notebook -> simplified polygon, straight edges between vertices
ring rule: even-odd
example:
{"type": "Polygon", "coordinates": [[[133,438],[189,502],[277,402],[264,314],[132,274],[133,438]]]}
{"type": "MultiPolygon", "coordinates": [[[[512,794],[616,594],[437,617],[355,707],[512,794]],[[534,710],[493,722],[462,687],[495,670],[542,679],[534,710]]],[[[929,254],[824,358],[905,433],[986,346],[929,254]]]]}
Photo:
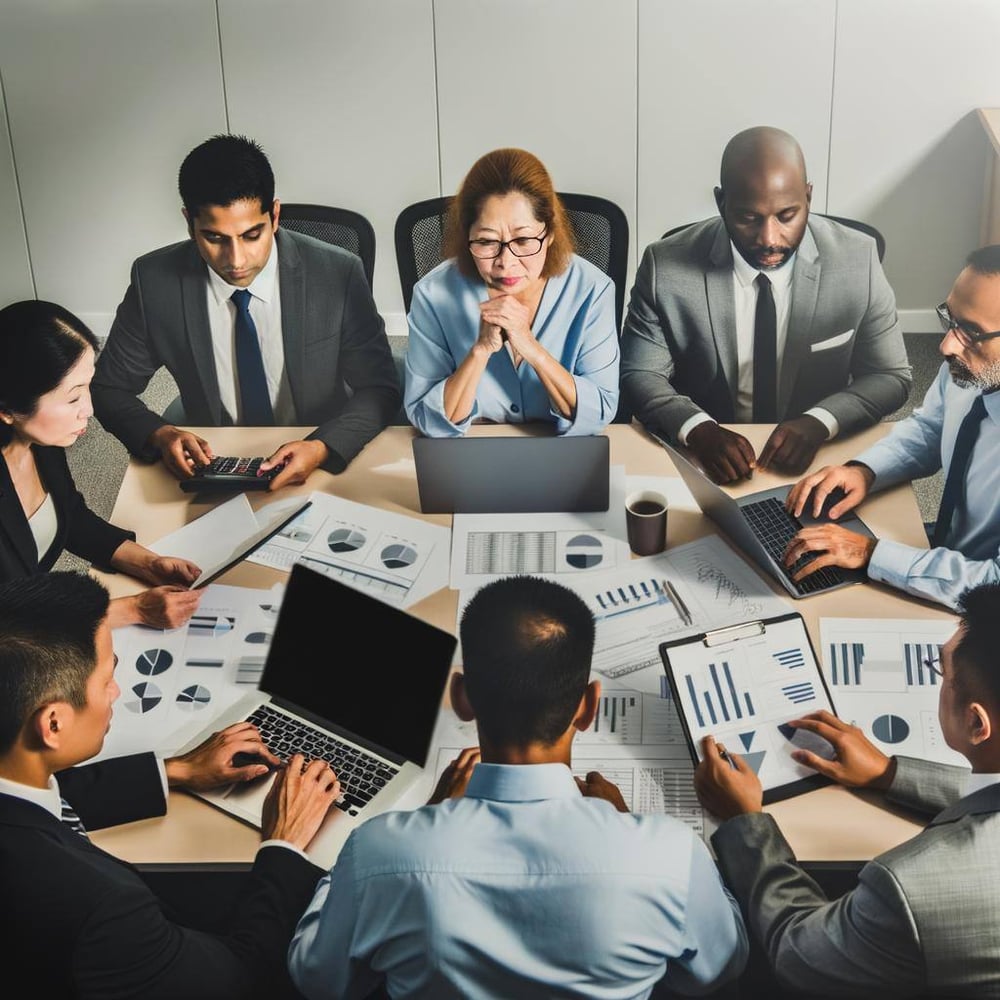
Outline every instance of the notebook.
{"type": "MultiPolygon", "coordinates": [[[[734,544],[760,568],[774,579],[794,598],[800,598],[861,582],[867,579],[865,571],[826,567],[795,583],[790,578],[812,555],[806,557],[787,570],[781,561],[789,539],[803,527],[824,523],[837,523],[849,530],[871,537],[875,537],[870,529],[853,511],[834,522],[822,512],[818,519],[805,511],[798,519],[784,510],[784,502],[791,488],[789,484],[735,498],[719,486],[681,453],[661,439],[657,439],[667,451],[702,512],[721,528],[734,544]]],[[[833,503],[823,505],[828,509],[833,503]]]]}
{"type": "MultiPolygon", "coordinates": [[[[309,758],[327,758],[342,781],[342,795],[308,849],[311,857],[320,865],[331,865],[350,832],[361,822],[391,807],[423,773],[446,682],[457,645],[456,637],[374,597],[298,563],[291,570],[258,689],[241,700],[187,743],[184,753],[221,728],[246,718],[257,722],[271,751],[285,760],[298,749],[309,758]]],[[[239,783],[194,795],[260,829],[263,802],[274,776],[269,774],[248,784],[239,783]]]]}
{"type": "Polygon", "coordinates": [[[527,437],[523,436],[432,438],[419,436],[413,439],[413,452],[421,513],[510,513],[607,511],[609,506],[610,451],[608,438],[604,435],[527,437]]]}

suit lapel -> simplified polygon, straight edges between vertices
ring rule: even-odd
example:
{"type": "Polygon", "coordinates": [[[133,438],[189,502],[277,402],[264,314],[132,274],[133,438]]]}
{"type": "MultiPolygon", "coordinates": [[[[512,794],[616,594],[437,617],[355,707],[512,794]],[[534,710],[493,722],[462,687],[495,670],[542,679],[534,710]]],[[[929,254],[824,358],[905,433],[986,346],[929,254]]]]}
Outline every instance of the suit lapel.
{"type": "Polygon", "coordinates": [[[279,253],[278,263],[282,337],[285,370],[296,415],[308,411],[307,400],[301,397],[308,382],[305,359],[305,340],[304,336],[306,301],[305,276],[297,246],[279,227],[276,238],[279,253]]]}
{"type": "Polygon", "coordinates": [[[27,520],[11,479],[5,460],[0,455],[0,530],[6,534],[10,541],[11,547],[23,564],[26,576],[35,573],[38,565],[38,557],[37,548],[27,520]]]}
{"type": "Polygon", "coordinates": [[[213,425],[222,424],[222,409],[215,365],[207,303],[208,290],[204,264],[197,252],[195,245],[191,241],[185,266],[179,278],[184,320],[185,332],[213,425]]]}
{"type": "Polygon", "coordinates": [[[808,226],[796,253],[790,291],[791,295],[786,338],[780,368],[780,377],[778,389],[778,419],[785,419],[802,363],[808,352],[812,340],[811,333],[818,295],[821,266],[815,241],[808,226]]]}
{"type": "Polygon", "coordinates": [[[720,220],[715,239],[709,254],[709,262],[705,278],[709,318],[718,357],[729,389],[730,401],[730,419],[734,411],[738,381],[738,368],[732,262],[732,250],[727,230],[720,220]]]}

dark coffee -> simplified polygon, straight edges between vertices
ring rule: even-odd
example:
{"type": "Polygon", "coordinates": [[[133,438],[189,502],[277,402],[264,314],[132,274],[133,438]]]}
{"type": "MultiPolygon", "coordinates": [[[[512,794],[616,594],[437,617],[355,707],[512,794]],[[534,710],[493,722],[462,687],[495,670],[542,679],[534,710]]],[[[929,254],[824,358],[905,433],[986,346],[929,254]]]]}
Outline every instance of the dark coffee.
{"type": "Polygon", "coordinates": [[[631,505],[631,509],[635,514],[642,515],[654,515],[663,512],[663,506],[655,501],[647,500],[639,500],[631,505]]]}

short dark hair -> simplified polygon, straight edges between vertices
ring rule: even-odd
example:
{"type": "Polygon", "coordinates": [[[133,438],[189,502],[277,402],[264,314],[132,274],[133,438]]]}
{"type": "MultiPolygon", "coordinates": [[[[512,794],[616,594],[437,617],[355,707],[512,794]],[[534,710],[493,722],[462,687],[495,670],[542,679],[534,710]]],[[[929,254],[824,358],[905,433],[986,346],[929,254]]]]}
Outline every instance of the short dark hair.
{"type": "Polygon", "coordinates": [[[460,620],[460,639],[467,696],[476,716],[480,733],[496,746],[523,747],[533,743],[552,745],[567,729],[588,685],[595,640],[595,622],[592,612],[578,595],[561,584],[532,576],[511,576],[486,584],[467,604],[460,620]]]}
{"type": "Polygon", "coordinates": [[[96,666],[96,633],[108,610],[109,598],[107,589],[83,572],[58,571],[10,581],[0,585],[0,753],[6,753],[13,745],[26,722],[45,703],[64,700],[79,709],[85,705],[87,683],[96,666]]]}
{"type": "MultiPolygon", "coordinates": [[[[40,397],[57,387],[70,370],[75,366],[88,346],[97,351],[100,342],[80,319],[60,305],[46,301],[33,299],[13,303],[0,310],[0,409],[23,416],[31,416],[36,410],[40,397]]],[[[14,431],[6,424],[0,423],[0,447],[11,440],[14,431]]]]}
{"type": "Polygon", "coordinates": [[[979,274],[989,276],[1000,274],[1000,244],[993,244],[982,247],[971,252],[966,259],[966,265],[979,274]]]}
{"type": "Polygon", "coordinates": [[[969,700],[986,697],[995,705],[1000,706],[1000,583],[985,583],[966,590],[959,600],[957,609],[960,619],[960,633],[954,649],[954,658],[961,663],[961,670],[954,673],[953,682],[960,694],[969,700]]]}
{"type": "Polygon", "coordinates": [[[445,257],[454,258],[460,271],[468,277],[478,278],[479,273],[468,247],[469,231],[479,217],[484,203],[489,196],[521,193],[531,204],[533,213],[551,237],[541,275],[547,277],[563,273],[569,265],[574,248],[573,230],[546,168],[534,154],[518,148],[501,148],[483,155],[471,167],[449,207],[446,219],[443,244],[445,257]]]}
{"type": "Polygon", "coordinates": [[[262,210],[273,217],[273,208],[275,184],[272,168],[261,146],[255,141],[243,135],[219,134],[210,138],[193,149],[185,158],[179,170],[178,181],[179,192],[190,222],[194,220],[205,206],[225,207],[242,200],[259,200],[262,210]]]}

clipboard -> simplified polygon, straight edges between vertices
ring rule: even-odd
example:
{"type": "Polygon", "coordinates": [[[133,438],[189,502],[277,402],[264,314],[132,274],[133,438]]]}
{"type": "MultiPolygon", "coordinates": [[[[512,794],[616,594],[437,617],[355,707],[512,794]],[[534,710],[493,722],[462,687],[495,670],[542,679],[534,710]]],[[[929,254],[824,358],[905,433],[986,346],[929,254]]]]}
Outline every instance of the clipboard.
{"type": "Polygon", "coordinates": [[[761,780],[765,805],[832,783],[829,779],[798,763],[790,756],[795,749],[806,749],[830,758],[834,748],[818,735],[786,725],[789,721],[821,709],[836,712],[802,616],[797,611],[659,643],[659,652],[694,764],[701,760],[700,740],[708,734],[745,759],[761,780]]]}

